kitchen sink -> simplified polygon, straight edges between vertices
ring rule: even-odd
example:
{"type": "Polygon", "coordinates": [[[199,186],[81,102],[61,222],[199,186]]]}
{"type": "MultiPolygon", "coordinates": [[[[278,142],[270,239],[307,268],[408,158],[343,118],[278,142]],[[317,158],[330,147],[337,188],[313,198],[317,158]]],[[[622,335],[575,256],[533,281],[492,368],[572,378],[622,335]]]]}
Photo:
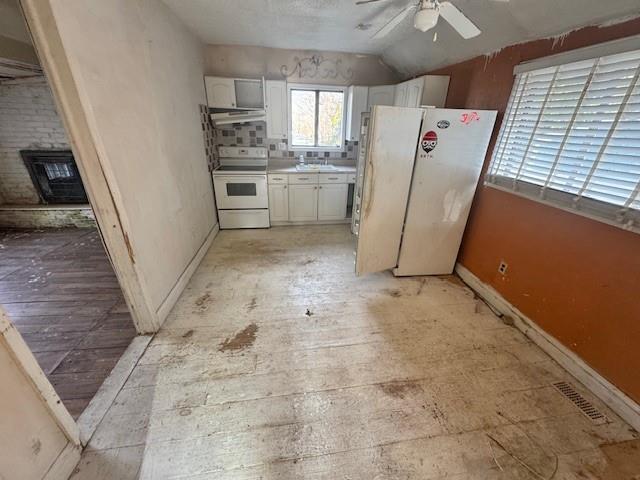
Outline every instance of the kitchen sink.
{"type": "Polygon", "coordinates": [[[311,172],[315,171],[319,172],[328,171],[334,171],[337,169],[334,165],[308,164],[302,165],[298,164],[295,169],[299,172],[311,172]]]}

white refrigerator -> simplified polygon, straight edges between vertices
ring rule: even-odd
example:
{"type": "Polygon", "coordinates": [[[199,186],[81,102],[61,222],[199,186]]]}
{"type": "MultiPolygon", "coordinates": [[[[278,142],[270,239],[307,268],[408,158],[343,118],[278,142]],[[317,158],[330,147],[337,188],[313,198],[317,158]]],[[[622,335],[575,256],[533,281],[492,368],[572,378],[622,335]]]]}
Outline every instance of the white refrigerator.
{"type": "Polygon", "coordinates": [[[371,112],[363,114],[351,231],[357,236],[356,271],[357,275],[392,269],[395,276],[451,274],[453,270],[478,181],[496,118],[496,111],[374,106],[371,112]]]}

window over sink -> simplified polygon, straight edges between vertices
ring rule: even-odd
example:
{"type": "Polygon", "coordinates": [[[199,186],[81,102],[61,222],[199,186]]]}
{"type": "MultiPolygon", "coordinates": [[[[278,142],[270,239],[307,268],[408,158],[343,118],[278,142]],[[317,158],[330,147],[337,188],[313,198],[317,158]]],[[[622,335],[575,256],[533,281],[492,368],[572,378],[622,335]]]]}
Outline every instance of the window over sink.
{"type": "Polygon", "coordinates": [[[291,150],[307,150],[340,151],[344,149],[345,101],[346,88],[340,87],[289,84],[288,88],[289,118],[289,136],[291,150]]]}

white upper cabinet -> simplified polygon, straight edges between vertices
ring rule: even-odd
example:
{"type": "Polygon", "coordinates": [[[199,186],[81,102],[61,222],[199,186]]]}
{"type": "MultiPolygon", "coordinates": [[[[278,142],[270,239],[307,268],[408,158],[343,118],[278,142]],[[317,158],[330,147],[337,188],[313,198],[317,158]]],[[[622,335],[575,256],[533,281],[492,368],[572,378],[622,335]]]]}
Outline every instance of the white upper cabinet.
{"type": "Polygon", "coordinates": [[[406,107],[418,107],[421,105],[424,83],[423,76],[415,79],[403,82],[397,85],[395,90],[394,103],[395,106],[406,107]]]}
{"type": "Polygon", "coordinates": [[[396,85],[384,85],[380,86],[369,87],[368,92],[368,106],[367,110],[370,111],[372,105],[387,105],[391,106],[394,105],[394,100],[396,85]]]}
{"type": "Polygon", "coordinates": [[[420,78],[424,80],[421,100],[420,105],[433,106],[439,108],[441,108],[445,106],[447,96],[450,77],[445,75],[426,75],[420,78]]]}
{"type": "Polygon", "coordinates": [[[393,105],[403,107],[409,106],[407,104],[407,98],[408,82],[404,82],[399,84],[395,87],[394,101],[393,105]]]}
{"type": "Polygon", "coordinates": [[[393,105],[404,107],[416,107],[425,106],[444,107],[445,105],[449,81],[449,76],[425,75],[396,85],[393,105]]]}
{"type": "Polygon", "coordinates": [[[346,140],[351,141],[358,141],[360,133],[361,113],[368,111],[368,92],[369,88],[364,86],[351,86],[348,91],[347,104],[346,140]]]}
{"type": "Polygon", "coordinates": [[[208,105],[210,108],[255,110],[264,108],[264,83],[262,79],[240,79],[206,76],[205,83],[208,105]]]}
{"type": "Polygon", "coordinates": [[[286,139],[288,129],[287,118],[287,89],[285,81],[276,81],[268,80],[265,82],[266,96],[266,121],[267,137],[271,139],[286,139]]]}
{"type": "Polygon", "coordinates": [[[405,103],[407,107],[418,107],[423,103],[421,103],[424,85],[424,81],[423,78],[417,78],[404,83],[406,84],[406,98],[405,103]]]}
{"type": "Polygon", "coordinates": [[[205,83],[208,105],[210,108],[236,108],[236,101],[235,84],[234,79],[217,77],[205,77],[205,83]]]}

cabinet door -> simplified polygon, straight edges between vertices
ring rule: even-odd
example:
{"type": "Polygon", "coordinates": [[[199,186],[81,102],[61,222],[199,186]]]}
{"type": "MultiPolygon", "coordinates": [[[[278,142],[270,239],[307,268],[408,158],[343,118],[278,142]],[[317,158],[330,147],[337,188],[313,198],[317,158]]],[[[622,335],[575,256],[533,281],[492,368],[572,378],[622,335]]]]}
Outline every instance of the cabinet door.
{"type": "Polygon", "coordinates": [[[422,77],[407,82],[405,106],[410,107],[419,107],[421,102],[422,96],[423,91],[424,81],[422,77]]]}
{"type": "Polygon", "coordinates": [[[289,193],[288,197],[289,205],[289,221],[316,221],[318,217],[318,185],[310,185],[300,184],[298,185],[289,185],[289,193]]]}
{"type": "Polygon", "coordinates": [[[272,222],[283,221],[289,221],[289,215],[288,185],[278,184],[273,185],[269,185],[269,208],[270,218],[272,222]]]}
{"type": "Polygon", "coordinates": [[[367,102],[368,98],[368,87],[360,86],[351,86],[348,93],[347,116],[346,135],[346,139],[350,141],[359,141],[361,118],[361,114],[367,111],[368,106],[367,102]]]}
{"type": "Polygon", "coordinates": [[[266,86],[266,121],[267,137],[273,139],[286,139],[288,127],[287,122],[287,90],[285,81],[272,81],[270,80],[265,82],[266,86]]]}
{"type": "Polygon", "coordinates": [[[234,79],[218,77],[205,77],[205,83],[208,105],[209,107],[216,108],[236,108],[236,96],[234,79]]]}
{"type": "Polygon", "coordinates": [[[346,218],[348,184],[324,184],[319,186],[318,201],[318,220],[341,220],[346,218]]]}
{"type": "Polygon", "coordinates": [[[396,85],[393,106],[406,107],[407,96],[408,82],[403,82],[403,83],[396,85]]]}
{"type": "Polygon", "coordinates": [[[449,76],[431,75],[422,76],[424,86],[422,94],[421,105],[427,105],[441,108],[445,106],[449,83],[449,76]]]}
{"type": "Polygon", "coordinates": [[[376,105],[386,105],[390,106],[394,105],[395,85],[386,85],[384,86],[380,86],[370,87],[368,94],[368,109],[370,112],[371,106],[376,105]]]}

